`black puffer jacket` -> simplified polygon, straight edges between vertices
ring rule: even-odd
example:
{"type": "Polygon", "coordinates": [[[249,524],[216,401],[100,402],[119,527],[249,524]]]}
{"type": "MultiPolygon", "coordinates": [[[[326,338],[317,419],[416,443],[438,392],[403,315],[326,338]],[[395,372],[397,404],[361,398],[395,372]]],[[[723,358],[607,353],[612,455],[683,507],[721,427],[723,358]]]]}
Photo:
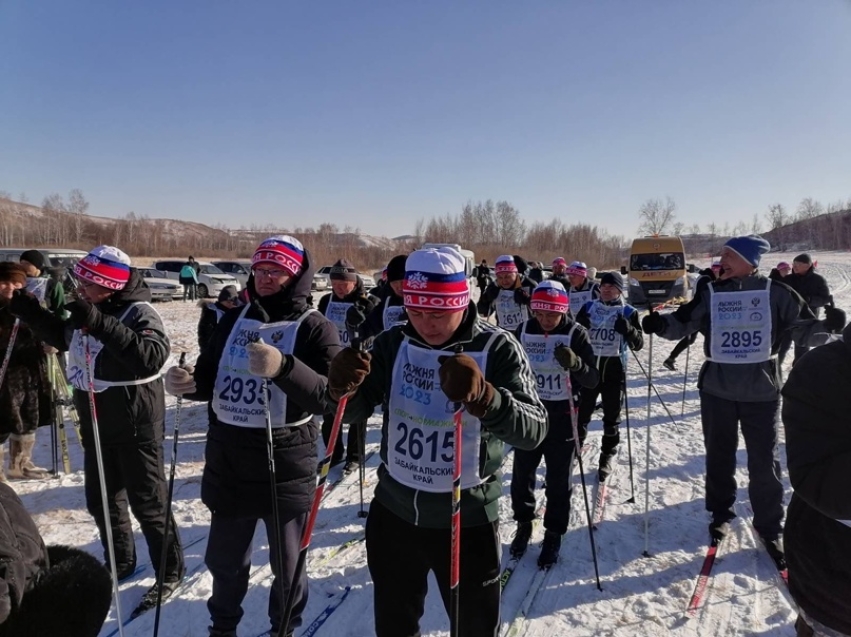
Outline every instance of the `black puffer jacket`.
{"type": "Polygon", "coordinates": [[[790,589],[795,600],[810,618],[851,636],[851,557],[851,423],[848,416],[851,411],[851,325],[843,331],[844,340],[819,347],[809,352],[796,362],[782,390],[784,400],[782,415],[786,433],[787,464],[794,492],[788,509],[784,536],[789,572],[790,589]]]}
{"type": "Polygon", "coordinates": [[[39,573],[48,567],[47,550],[35,524],[13,489],[6,484],[0,482],[0,625],[7,621],[10,614],[21,605],[24,595],[35,585],[39,573]]]}
{"type": "MultiPolygon", "coordinates": [[[[21,322],[18,327],[7,369],[0,386],[0,434],[27,434],[33,432],[40,424],[47,424],[52,421],[53,411],[50,386],[47,373],[47,362],[41,343],[26,324],[21,322]]],[[[15,318],[9,313],[5,303],[0,306],[0,363],[6,358],[9,342],[14,328],[15,318]]]]}
{"type": "MultiPolygon", "coordinates": [[[[311,310],[307,302],[314,271],[306,250],[304,270],[282,291],[270,297],[258,297],[249,279],[250,304],[245,318],[269,322],[298,319],[304,312],[312,312],[300,323],[292,356],[287,357],[287,370],[272,381],[288,396],[286,422],[296,422],[312,414],[322,414],[327,410],[324,396],[330,362],[340,350],[337,329],[319,313],[311,310]]],[[[272,504],[270,494],[266,434],[265,429],[240,427],[220,422],[210,404],[205,466],[202,483],[201,499],[214,513],[234,517],[263,517],[271,514],[272,504]]],[[[310,508],[315,487],[317,454],[316,443],[318,432],[313,420],[304,425],[273,429],[279,504],[283,522],[310,508]]],[[[218,324],[209,346],[198,359],[194,373],[198,393],[188,398],[211,401],[219,366],[230,334],[244,308],[235,308],[228,311],[218,324]]]]}
{"type": "MultiPolygon", "coordinates": [[[[143,279],[134,268],[127,285],[96,306],[103,316],[103,328],[88,337],[102,343],[104,347],[94,363],[94,378],[112,382],[145,379],[158,374],[168,358],[170,345],[160,316],[150,304],[151,294],[143,279]],[[126,313],[124,320],[118,321],[126,313]]],[[[163,380],[159,378],[145,384],[111,387],[96,393],[96,406],[102,443],[106,445],[119,445],[162,440],[165,414],[163,380]]],[[[74,331],[70,321],[59,320],[46,309],[37,316],[27,319],[37,337],[61,351],[68,351],[74,331]]],[[[84,446],[91,442],[91,417],[87,391],[74,390],[74,402],[80,417],[84,446]]]]}
{"type": "Polygon", "coordinates": [[[819,274],[815,272],[812,265],[804,274],[791,273],[782,280],[798,293],[805,301],[816,317],[819,317],[819,309],[831,303],[831,295],[826,280],[819,274]]]}

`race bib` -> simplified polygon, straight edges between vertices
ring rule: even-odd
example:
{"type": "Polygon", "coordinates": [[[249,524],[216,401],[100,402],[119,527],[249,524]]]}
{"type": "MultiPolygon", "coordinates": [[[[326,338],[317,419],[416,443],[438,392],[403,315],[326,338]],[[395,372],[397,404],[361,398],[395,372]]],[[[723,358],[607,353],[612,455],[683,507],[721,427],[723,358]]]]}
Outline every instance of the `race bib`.
{"type": "Polygon", "coordinates": [[[389,305],[389,298],[385,302],[385,307],[383,311],[383,326],[385,331],[396,325],[406,323],[403,321],[398,320],[404,311],[404,306],[400,305],[393,306],[389,305]]]}
{"type": "MultiPolygon", "coordinates": [[[[265,344],[274,346],[284,354],[292,354],[297,333],[301,323],[311,311],[305,312],[295,321],[287,321],[265,324],[257,320],[244,318],[249,306],[245,306],[229,335],[218,367],[212,403],[213,410],[220,422],[250,428],[266,428],[266,400],[263,379],[252,375],[248,369],[247,345],[261,338],[265,344]]],[[[286,423],[287,395],[273,383],[269,383],[270,401],[270,414],[273,428],[301,423],[286,423]]]]}
{"type": "Polygon", "coordinates": [[[348,309],[352,307],[354,303],[346,302],[331,301],[326,308],[325,317],[337,327],[339,335],[340,344],[343,348],[349,345],[349,333],[346,324],[346,316],[348,309]]]}
{"type": "Polygon", "coordinates": [[[624,306],[608,306],[599,302],[589,305],[589,327],[588,331],[589,341],[596,357],[616,357],[620,355],[622,349],[623,339],[622,335],[615,331],[614,326],[615,322],[624,311],[624,306]]]}
{"type": "Polygon", "coordinates": [[[710,360],[717,363],[738,364],[748,364],[768,361],[771,357],[771,340],[772,320],[770,304],[769,279],[765,289],[759,290],[724,292],[715,292],[713,283],[709,285],[710,296],[711,329],[710,360]]]}
{"type": "Polygon", "coordinates": [[[514,299],[514,290],[500,290],[496,300],[496,306],[497,322],[499,326],[507,330],[512,331],[529,318],[528,310],[526,306],[522,306],[517,304],[514,299]]]}
{"type": "MultiPolygon", "coordinates": [[[[388,471],[395,480],[411,488],[432,492],[451,492],[455,446],[454,404],[448,400],[440,387],[438,358],[447,355],[446,351],[426,349],[411,344],[407,336],[401,344],[395,360],[392,375],[391,395],[387,412],[389,417],[387,443],[388,471]]],[[[461,488],[467,489],[481,484],[483,478],[478,474],[481,437],[481,423],[465,411],[463,415],[463,431],[460,449],[462,460],[461,488]]],[[[486,368],[487,354],[487,350],[481,352],[465,352],[474,359],[482,370],[486,368]]]]}
{"type": "Polygon", "coordinates": [[[26,290],[32,294],[43,304],[45,301],[49,279],[41,277],[27,277],[27,283],[26,290]]]}
{"type": "Polygon", "coordinates": [[[584,304],[593,300],[593,295],[592,290],[577,291],[571,290],[568,292],[569,298],[569,306],[571,315],[576,316],[584,304]]]}
{"type": "Polygon", "coordinates": [[[570,347],[571,339],[575,327],[575,323],[567,335],[534,335],[526,333],[524,324],[521,334],[521,342],[526,353],[535,376],[538,395],[544,401],[559,401],[568,400],[569,394],[565,377],[567,373],[555,359],[555,348],[561,344],[570,347]]]}

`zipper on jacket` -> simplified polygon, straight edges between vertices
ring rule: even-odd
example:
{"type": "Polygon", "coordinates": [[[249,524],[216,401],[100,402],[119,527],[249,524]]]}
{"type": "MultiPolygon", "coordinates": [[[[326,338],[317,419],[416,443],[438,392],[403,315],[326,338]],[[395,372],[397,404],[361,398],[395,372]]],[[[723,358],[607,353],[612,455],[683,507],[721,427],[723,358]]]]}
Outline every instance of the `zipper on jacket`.
{"type": "Polygon", "coordinates": [[[415,490],[414,495],[413,503],[415,515],[414,525],[418,527],[419,519],[419,512],[417,504],[417,500],[419,492],[418,490],[415,490]]]}

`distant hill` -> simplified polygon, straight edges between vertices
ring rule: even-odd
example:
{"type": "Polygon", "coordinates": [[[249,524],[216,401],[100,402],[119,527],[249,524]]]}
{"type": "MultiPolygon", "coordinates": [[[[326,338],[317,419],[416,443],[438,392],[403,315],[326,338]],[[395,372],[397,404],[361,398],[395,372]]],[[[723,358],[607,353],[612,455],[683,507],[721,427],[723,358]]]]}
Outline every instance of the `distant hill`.
{"type": "MultiPolygon", "coordinates": [[[[272,225],[230,228],[222,224],[212,226],[201,223],[167,218],[151,218],[130,213],[121,218],[80,215],[64,211],[46,210],[41,207],[0,197],[0,246],[45,246],[87,249],[102,243],[115,245],[134,255],[181,256],[192,254],[227,257],[248,257],[261,240],[273,234],[295,233],[293,229],[277,228],[272,225]]],[[[404,238],[393,239],[361,233],[340,231],[335,225],[323,224],[316,229],[299,229],[298,236],[318,260],[325,261],[343,257],[351,259],[360,267],[377,267],[408,245],[404,238]]]]}

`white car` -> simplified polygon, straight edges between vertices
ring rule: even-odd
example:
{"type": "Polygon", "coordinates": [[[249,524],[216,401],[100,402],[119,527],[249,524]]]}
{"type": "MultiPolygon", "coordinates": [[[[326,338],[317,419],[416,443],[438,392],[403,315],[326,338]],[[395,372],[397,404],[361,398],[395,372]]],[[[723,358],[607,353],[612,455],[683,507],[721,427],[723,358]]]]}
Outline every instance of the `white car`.
{"type": "MultiPolygon", "coordinates": [[[[199,262],[197,293],[199,298],[217,297],[220,292],[225,286],[232,285],[239,291],[243,288],[239,281],[231,275],[225,273],[217,267],[207,262],[199,262]]],[[[165,260],[154,263],[155,269],[165,272],[169,279],[178,280],[180,271],[186,262],[178,260],[165,260]]]]}
{"type": "MultiPolygon", "coordinates": [[[[317,276],[321,276],[326,282],[326,289],[330,289],[331,285],[330,274],[333,266],[324,266],[317,271],[314,277],[314,282],[317,276]]],[[[366,291],[368,291],[376,286],[375,279],[370,275],[363,273],[358,273],[358,275],[362,281],[366,291]]],[[[320,288],[314,288],[318,290],[320,288]]]]}
{"type": "Polygon", "coordinates": [[[170,301],[181,298],[183,293],[183,287],[171,279],[167,277],[165,272],[162,272],[153,268],[138,268],[139,274],[144,278],[144,282],[151,291],[153,301],[170,301]]]}

